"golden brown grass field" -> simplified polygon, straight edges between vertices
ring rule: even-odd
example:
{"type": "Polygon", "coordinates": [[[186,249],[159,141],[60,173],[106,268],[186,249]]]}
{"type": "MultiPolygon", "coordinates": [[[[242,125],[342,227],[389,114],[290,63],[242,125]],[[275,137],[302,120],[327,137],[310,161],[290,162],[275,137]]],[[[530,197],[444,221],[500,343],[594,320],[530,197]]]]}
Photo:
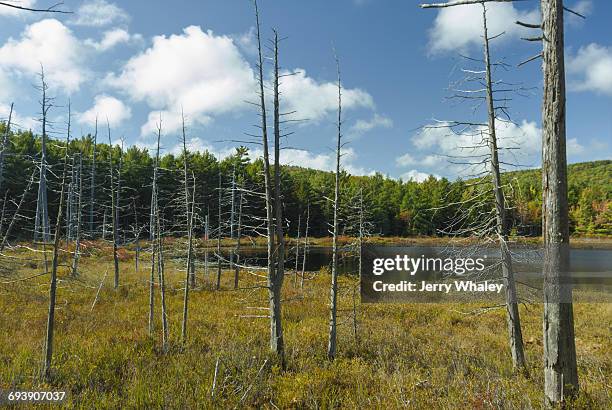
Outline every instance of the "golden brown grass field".
{"type": "MultiPolygon", "coordinates": [[[[357,305],[358,331],[355,338],[351,316],[353,309],[352,289],[358,284],[355,278],[341,277],[339,355],[333,363],[326,359],[329,275],[320,271],[300,289],[289,275],[285,279],[283,313],[287,366],[283,371],[268,352],[268,319],[241,316],[265,315],[266,311],[249,308],[266,306],[266,293],[253,287],[260,278],[242,271],[241,287],[251,289],[233,290],[233,273],[224,272],[222,291],[214,291],[210,281],[198,269],[198,288],[191,292],[187,345],[180,345],[184,273],[181,266],[168,259],[167,268],[170,351],[160,352],[159,293],[155,294],[157,326],[154,337],[147,335],[149,255],[143,254],[140,272],[135,271],[132,251],[122,253],[120,289],[112,289],[112,260],[109,250],[101,250],[81,259],[81,276],[70,278],[66,267],[60,267],[52,380],[47,384],[39,380],[48,302],[48,276],[41,276],[27,281],[11,282],[16,278],[31,276],[42,271],[40,256],[22,249],[12,255],[33,260],[0,275],[0,389],[68,391],[64,407],[89,409],[200,408],[311,408],[518,409],[541,408],[543,396],[541,306],[536,304],[521,309],[530,377],[512,374],[503,310],[494,310],[478,315],[470,314],[478,305],[357,305]],[[107,268],[108,274],[93,310],[92,305],[99,284],[107,268]],[[213,397],[212,388],[216,362],[219,370],[213,397]]],[[[612,409],[610,378],[612,371],[611,356],[612,306],[608,304],[575,304],[575,324],[581,394],[570,408],[612,409]]]]}

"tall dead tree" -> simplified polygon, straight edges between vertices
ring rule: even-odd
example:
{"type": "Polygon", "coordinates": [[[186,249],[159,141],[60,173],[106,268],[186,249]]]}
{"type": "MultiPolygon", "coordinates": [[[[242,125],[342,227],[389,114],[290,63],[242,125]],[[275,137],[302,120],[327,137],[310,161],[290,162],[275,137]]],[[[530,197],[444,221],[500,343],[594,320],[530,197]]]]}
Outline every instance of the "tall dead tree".
{"type": "Polygon", "coordinates": [[[564,401],[565,396],[571,396],[578,392],[578,380],[573,313],[571,279],[569,272],[569,229],[566,142],[566,104],[565,85],[563,0],[541,0],[543,43],[543,67],[544,83],[542,121],[542,225],[544,244],[544,263],[543,267],[544,283],[544,335],[543,339],[544,355],[545,395],[548,401],[554,404],[564,401]]]}
{"type": "MultiPolygon", "coordinates": [[[[169,339],[168,318],[166,305],[165,272],[163,238],[162,222],[160,206],[159,205],[159,187],[156,180],[156,187],[153,205],[154,209],[154,218],[156,231],[154,235],[155,239],[155,244],[157,252],[157,272],[160,290],[162,333],[162,352],[167,352],[169,344],[169,339]]],[[[158,125],[158,132],[156,162],[156,168],[159,167],[159,157],[160,143],[162,126],[161,115],[158,125]]]]}
{"type": "Polygon", "coordinates": [[[59,202],[55,227],[54,242],[52,264],[49,293],[49,302],[45,343],[45,348],[43,368],[42,374],[45,379],[49,379],[51,375],[51,368],[53,353],[53,347],[55,316],[55,310],[57,287],[57,273],[59,262],[59,248],[61,231],[62,213],[64,205],[64,200],[65,186],[67,174],[68,162],[68,154],[70,138],[70,133],[71,111],[69,102],[68,107],[68,121],[66,142],[62,177],[61,182],[59,202]]]}
{"type": "Polygon", "coordinates": [[[270,314],[278,322],[277,331],[281,332],[277,336],[277,344],[280,343],[281,359],[282,363],[284,360],[284,345],[281,322],[281,295],[284,278],[285,250],[285,242],[283,230],[283,210],[281,186],[280,166],[280,143],[281,137],[280,122],[280,95],[279,48],[279,41],[278,32],[274,29],[274,84],[273,88],[274,96],[274,152],[275,156],[274,171],[274,206],[276,222],[275,224],[276,238],[276,272],[272,287],[275,300],[274,309],[270,314]]]}
{"type": "Polygon", "coordinates": [[[219,178],[218,195],[218,221],[217,244],[217,267],[216,290],[220,289],[221,282],[222,266],[221,244],[222,226],[222,176],[221,171],[219,168],[218,180],[219,178]]]}
{"type": "Polygon", "coordinates": [[[192,270],[193,260],[192,262],[193,252],[193,215],[195,200],[195,176],[194,178],[192,195],[189,194],[188,173],[188,153],[186,143],[186,134],[184,113],[182,113],[182,134],[183,156],[184,186],[186,222],[188,239],[187,251],[186,270],[184,297],[182,333],[182,341],[184,344],[186,340],[189,293],[189,287],[195,285],[195,276],[192,270]]]}
{"type": "Polygon", "coordinates": [[[516,287],[513,270],[511,253],[508,247],[508,233],[509,229],[506,214],[505,202],[501,179],[498,152],[498,145],[496,131],[496,114],[491,65],[490,49],[489,45],[490,39],[488,34],[486,6],[483,2],[483,30],[486,88],[486,97],[488,117],[488,140],[490,151],[490,164],[495,200],[497,234],[500,247],[502,267],[502,274],[504,279],[506,303],[506,311],[512,360],[514,368],[526,371],[526,366],[516,287]]]}
{"type": "Polygon", "coordinates": [[[263,167],[265,191],[266,220],[267,228],[267,279],[270,325],[270,345],[271,349],[283,363],[284,359],[284,342],[282,328],[280,298],[280,288],[278,284],[276,261],[278,256],[276,251],[273,206],[274,201],[270,166],[267,119],[265,87],[263,61],[264,59],[262,50],[259,14],[257,1],[254,0],[258,53],[257,76],[261,125],[263,157],[263,167]]]}
{"type": "Polygon", "coordinates": [[[113,250],[114,272],[114,287],[116,290],[119,286],[119,266],[118,251],[117,247],[118,243],[116,202],[115,192],[114,169],[112,158],[112,146],[113,148],[111,137],[110,125],[107,118],[108,139],[110,148],[109,155],[109,168],[110,182],[111,204],[111,214],[113,250]]]}
{"type": "Polygon", "coordinates": [[[82,167],[83,163],[82,158],[82,152],[79,156],[78,177],[78,196],[76,216],[76,229],[75,248],[73,256],[72,269],[72,275],[75,276],[78,274],[78,264],[80,256],[81,242],[82,209],[83,183],[82,167]]]}
{"type": "Polygon", "coordinates": [[[158,171],[160,155],[161,123],[158,127],[157,140],[157,146],[155,159],[154,163],[152,185],[152,192],[150,208],[149,233],[149,238],[151,245],[151,265],[149,283],[149,310],[148,327],[149,335],[152,336],[155,323],[154,317],[155,301],[155,280],[157,253],[157,218],[156,220],[158,203],[157,195],[158,187],[158,171]]]}
{"type": "MultiPolygon", "coordinates": [[[[191,203],[189,203],[189,195],[187,198],[187,203],[189,219],[188,224],[188,254],[186,264],[186,274],[185,281],[184,300],[183,313],[182,332],[181,334],[183,343],[186,343],[187,333],[188,305],[189,298],[190,278],[192,274],[191,266],[193,265],[192,258],[193,227],[195,204],[195,195],[196,189],[195,176],[193,176],[193,181],[191,199],[191,203]]],[[[187,188],[186,194],[189,193],[187,188]]]]}
{"type": "Polygon", "coordinates": [[[95,192],[96,184],[95,186],[96,163],[98,128],[98,118],[96,115],[95,124],[95,128],[93,145],[92,156],[92,161],[90,167],[90,192],[89,215],[89,235],[93,238],[95,235],[94,221],[95,203],[95,192]]]}
{"type": "Polygon", "coordinates": [[[333,230],[332,253],[331,292],[330,293],[330,310],[329,333],[327,354],[328,360],[332,360],[336,357],[337,343],[337,308],[338,286],[338,241],[339,227],[338,212],[340,197],[340,166],[342,142],[342,91],[340,65],[338,57],[336,55],[338,100],[337,125],[336,161],[335,172],[335,181],[333,211],[333,230]]]}
{"type": "MultiPolygon", "coordinates": [[[[501,35],[489,36],[486,1],[474,2],[459,1],[439,4],[422,4],[421,8],[434,8],[458,6],[471,4],[475,7],[477,2],[482,8],[484,71],[464,70],[471,76],[469,81],[476,81],[479,87],[484,84],[484,89],[472,90],[459,90],[457,96],[463,100],[484,100],[487,108],[487,122],[482,131],[476,130],[476,134],[481,133],[482,145],[488,148],[489,154],[482,157],[483,163],[489,163],[489,171],[484,173],[490,176],[494,198],[494,233],[500,248],[502,277],[504,282],[506,315],[509,335],[509,342],[513,366],[517,370],[526,371],[526,365],[518,303],[518,298],[512,263],[512,258],[508,245],[508,238],[509,228],[506,216],[506,207],[501,176],[497,133],[498,109],[507,115],[505,106],[495,106],[501,100],[495,97],[496,91],[507,92],[507,89],[497,90],[493,86],[498,83],[493,80],[490,42],[501,35]],[[479,96],[483,92],[485,96],[479,96]]],[[[466,127],[466,123],[453,123],[451,127],[455,126],[466,127]]],[[[473,231],[484,231],[488,233],[489,229],[477,229],[473,231]]],[[[480,142],[474,148],[480,148],[480,142]]]]}
{"type": "Polygon", "coordinates": [[[37,206],[35,220],[34,238],[42,237],[43,243],[50,241],[50,231],[47,196],[47,151],[46,147],[47,133],[47,121],[49,109],[51,108],[51,99],[47,96],[48,86],[45,80],[44,70],[41,66],[40,80],[41,78],[41,85],[39,89],[42,93],[42,97],[40,102],[41,106],[41,121],[42,125],[41,142],[41,156],[39,168],[39,180],[37,206]]]}

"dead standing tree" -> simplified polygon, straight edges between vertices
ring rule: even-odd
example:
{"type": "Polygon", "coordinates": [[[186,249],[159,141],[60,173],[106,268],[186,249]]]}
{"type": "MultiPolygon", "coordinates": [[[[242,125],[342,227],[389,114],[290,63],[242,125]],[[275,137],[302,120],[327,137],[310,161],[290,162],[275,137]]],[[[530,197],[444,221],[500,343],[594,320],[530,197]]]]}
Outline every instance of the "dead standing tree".
{"type": "Polygon", "coordinates": [[[55,318],[55,310],[57,287],[57,273],[59,262],[59,247],[61,230],[62,212],[64,205],[64,200],[65,186],[67,174],[68,162],[68,156],[70,137],[70,127],[71,111],[69,102],[68,109],[68,123],[64,159],[59,202],[55,227],[53,254],[49,294],[49,303],[45,343],[44,361],[42,374],[45,379],[49,379],[51,375],[51,368],[53,352],[53,345],[55,318]]]}
{"type": "Polygon", "coordinates": [[[109,153],[109,167],[110,183],[111,205],[111,220],[113,233],[112,237],[113,247],[114,275],[114,287],[116,290],[119,286],[119,270],[118,245],[118,230],[116,214],[117,216],[117,207],[115,193],[114,168],[112,157],[112,148],[113,146],[111,138],[111,133],[109,121],[107,120],[108,139],[110,148],[109,153]]]}
{"type": "MultiPolygon", "coordinates": [[[[459,90],[457,97],[462,99],[471,100],[476,99],[486,101],[487,115],[487,121],[486,126],[477,126],[476,133],[480,133],[482,144],[478,143],[474,148],[475,152],[482,146],[487,146],[489,151],[488,155],[482,157],[482,163],[489,163],[488,176],[491,180],[494,197],[495,219],[493,228],[500,248],[501,258],[501,269],[504,282],[506,306],[506,313],[509,335],[509,341],[513,366],[517,370],[526,371],[526,365],[518,304],[518,299],[512,264],[512,258],[508,245],[508,236],[509,228],[506,216],[506,208],[500,169],[499,151],[497,134],[498,110],[507,115],[506,108],[503,104],[496,106],[500,99],[495,97],[496,92],[506,92],[506,89],[496,90],[494,86],[501,82],[493,80],[492,66],[497,64],[491,62],[490,41],[500,36],[498,34],[490,38],[488,30],[486,1],[481,1],[482,10],[484,71],[465,70],[471,77],[471,81],[475,80],[480,84],[484,84],[484,89],[472,90],[459,90]]],[[[422,8],[433,8],[454,6],[477,3],[475,2],[455,2],[455,4],[422,4],[422,8]]],[[[487,234],[490,230],[488,226],[481,226],[475,230],[487,234]]],[[[465,123],[452,123],[449,127],[470,127],[465,123]]],[[[506,101],[502,97],[500,101],[506,101]]]]}
{"type": "Polygon", "coordinates": [[[39,179],[38,194],[35,221],[34,236],[35,242],[39,235],[44,243],[48,242],[50,237],[50,231],[47,196],[47,154],[46,150],[47,130],[47,121],[49,109],[51,108],[51,99],[47,96],[48,86],[45,80],[44,70],[41,66],[40,80],[41,78],[41,85],[39,88],[42,94],[41,103],[41,121],[42,125],[41,142],[41,156],[39,168],[39,179]]]}
{"type": "MultiPolygon", "coordinates": [[[[257,1],[254,0],[258,52],[257,75],[261,124],[261,131],[263,154],[263,167],[265,191],[266,222],[267,228],[267,281],[270,323],[270,347],[280,360],[284,363],[284,342],[282,329],[280,292],[282,283],[282,274],[279,279],[277,265],[278,257],[275,240],[275,231],[273,211],[273,197],[272,182],[270,166],[268,136],[266,102],[263,63],[264,58],[262,50],[259,15],[257,1]]],[[[275,83],[279,80],[275,78],[275,83]]]]}
{"type": "Polygon", "coordinates": [[[544,262],[543,266],[544,290],[543,346],[544,350],[544,391],[547,404],[555,405],[564,401],[566,396],[570,397],[577,394],[579,389],[576,354],[572,297],[571,276],[569,272],[569,228],[566,138],[566,109],[564,43],[564,10],[584,18],[585,17],[565,7],[562,0],[541,0],[542,21],[540,25],[521,22],[516,23],[522,26],[543,31],[540,36],[524,39],[530,41],[541,41],[543,45],[543,52],[525,61],[521,65],[541,57],[544,83],[542,117],[542,228],[544,244],[544,262]]]}
{"type": "Polygon", "coordinates": [[[284,345],[281,321],[281,295],[284,278],[285,252],[285,245],[283,229],[283,210],[281,186],[280,166],[280,143],[281,137],[280,122],[280,110],[279,53],[279,41],[278,32],[274,30],[273,50],[274,54],[274,83],[273,87],[274,99],[274,151],[275,155],[274,172],[274,206],[276,221],[275,225],[276,237],[276,271],[274,279],[270,284],[274,295],[274,308],[271,307],[271,318],[279,322],[276,326],[276,335],[280,348],[276,349],[280,351],[281,361],[284,366],[284,345]]]}
{"type": "Polygon", "coordinates": [[[330,310],[329,333],[327,354],[328,360],[334,360],[337,348],[337,310],[338,288],[338,236],[339,224],[338,215],[340,196],[340,173],[342,140],[342,92],[340,63],[337,55],[335,56],[337,71],[338,106],[337,119],[337,138],[336,153],[335,182],[333,212],[333,231],[332,254],[331,291],[330,292],[330,310]]]}
{"type": "Polygon", "coordinates": [[[195,177],[193,177],[193,191],[190,196],[189,190],[188,175],[189,171],[188,160],[188,154],[186,142],[186,134],[184,113],[182,113],[182,131],[184,186],[186,222],[188,239],[187,250],[186,271],[184,297],[182,331],[182,342],[186,343],[188,310],[189,292],[190,286],[195,286],[195,273],[193,270],[193,227],[195,204],[195,177]]]}
{"type": "Polygon", "coordinates": [[[76,229],[75,248],[73,256],[72,269],[72,275],[75,276],[78,274],[78,264],[80,256],[81,248],[81,236],[82,214],[83,179],[82,170],[83,169],[82,152],[79,156],[78,178],[77,182],[78,186],[78,194],[76,218],[76,229]]]}
{"type": "Polygon", "coordinates": [[[96,163],[98,128],[98,118],[96,115],[95,124],[94,138],[93,142],[92,157],[90,168],[90,193],[89,216],[89,234],[92,239],[95,235],[94,221],[95,205],[95,186],[96,163]]]}

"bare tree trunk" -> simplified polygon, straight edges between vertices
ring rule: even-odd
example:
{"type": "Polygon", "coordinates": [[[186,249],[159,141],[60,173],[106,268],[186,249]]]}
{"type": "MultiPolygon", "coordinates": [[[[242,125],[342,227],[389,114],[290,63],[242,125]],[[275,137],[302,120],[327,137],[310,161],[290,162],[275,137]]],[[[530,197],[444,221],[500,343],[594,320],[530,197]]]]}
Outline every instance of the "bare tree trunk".
{"type": "Polygon", "coordinates": [[[165,268],[163,256],[163,240],[161,226],[160,212],[158,207],[157,212],[157,227],[158,231],[157,236],[157,245],[158,251],[157,255],[158,259],[157,263],[158,279],[160,284],[161,304],[162,334],[162,351],[167,353],[169,340],[169,333],[167,319],[167,314],[165,292],[165,268]]]}
{"type": "MultiPolygon", "coordinates": [[[[233,241],[234,237],[234,232],[235,210],[235,186],[236,188],[235,181],[235,163],[232,174],[231,193],[231,203],[230,226],[230,240],[233,241]]],[[[234,250],[230,248],[229,257],[229,267],[230,271],[234,268],[234,250]]]]}
{"type": "Polygon", "coordinates": [[[47,183],[46,170],[47,166],[46,151],[46,130],[48,109],[50,109],[49,99],[46,94],[48,88],[44,78],[44,71],[41,67],[41,84],[42,98],[41,102],[42,110],[41,109],[42,121],[41,150],[40,172],[37,205],[34,235],[35,241],[39,234],[45,244],[50,240],[50,231],[47,196],[47,183]]]}
{"type": "Polygon", "coordinates": [[[4,161],[7,149],[9,144],[10,134],[10,130],[12,118],[13,110],[13,103],[11,103],[8,119],[6,123],[5,131],[2,143],[2,147],[0,151],[0,189],[4,181],[4,161]]]}
{"type": "MultiPolygon", "coordinates": [[[[117,171],[117,181],[115,211],[114,215],[115,223],[114,225],[117,229],[117,234],[116,236],[118,245],[120,242],[120,220],[121,198],[121,192],[123,161],[123,142],[124,144],[123,137],[121,141],[120,152],[119,165],[117,171]]],[[[121,239],[121,243],[125,242],[121,239]]]]}
{"type": "Polygon", "coordinates": [[[69,102],[68,109],[68,125],[62,178],[57,216],[55,227],[54,244],[50,284],[49,297],[49,303],[45,344],[45,350],[43,370],[43,377],[48,380],[51,375],[51,368],[53,352],[54,325],[57,283],[57,272],[59,261],[59,248],[61,229],[62,212],[64,205],[64,201],[65,185],[67,173],[68,153],[70,137],[70,127],[71,111],[69,102]]]}
{"type": "Polygon", "coordinates": [[[234,280],[234,289],[238,289],[239,285],[239,279],[240,267],[238,266],[240,263],[241,233],[242,235],[242,221],[243,199],[243,191],[240,192],[239,201],[238,221],[237,230],[237,239],[235,251],[236,259],[235,271],[234,280]]]}
{"type": "Polygon", "coordinates": [[[488,114],[488,126],[489,134],[488,143],[490,150],[490,161],[491,173],[495,198],[495,203],[497,234],[500,246],[503,279],[505,287],[506,311],[510,345],[513,367],[522,371],[526,371],[526,364],[523,346],[523,342],[515,280],[512,265],[512,260],[508,245],[508,233],[504,195],[501,181],[496,130],[496,116],[494,102],[489,43],[486,6],[483,2],[484,58],[485,64],[486,98],[488,114]]]}
{"type": "MultiPolygon", "coordinates": [[[[161,215],[160,208],[158,203],[159,199],[158,191],[156,191],[155,216],[157,232],[156,236],[157,238],[157,262],[158,278],[160,286],[161,302],[162,335],[162,350],[164,353],[168,351],[169,337],[169,333],[167,319],[167,315],[165,291],[165,267],[163,255],[163,233],[161,221],[161,215]]],[[[161,117],[158,127],[158,147],[157,149],[158,153],[157,155],[159,159],[159,142],[161,134],[161,117]]],[[[160,162],[156,162],[157,167],[160,162]]]]}
{"type": "Polygon", "coordinates": [[[342,131],[341,133],[342,119],[342,92],[339,59],[336,57],[338,80],[337,84],[338,90],[338,108],[337,131],[336,164],[334,200],[334,205],[333,212],[334,216],[333,225],[332,264],[331,280],[330,309],[329,336],[327,355],[329,360],[333,360],[336,356],[337,344],[337,313],[338,269],[338,230],[339,226],[338,219],[339,197],[340,189],[340,169],[341,147],[342,131]]]}
{"type": "Polygon", "coordinates": [[[114,273],[114,287],[116,290],[119,286],[119,262],[117,250],[117,230],[116,207],[115,188],[114,175],[114,170],[112,160],[112,144],[110,128],[108,121],[107,120],[108,134],[108,138],[110,150],[109,159],[109,168],[111,196],[111,218],[113,229],[113,233],[112,237],[113,245],[114,273]]]}
{"type": "Polygon", "coordinates": [[[78,274],[78,264],[80,256],[81,238],[81,231],[82,209],[83,180],[82,171],[82,153],[79,156],[78,181],[79,186],[78,197],[77,222],[76,223],[76,237],[75,248],[72,267],[72,275],[75,276],[78,274]]]}
{"type": "MultiPolygon", "coordinates": [[[[190,280],[191,273],[192,259],[193,221],[195,198],[195,177],[193,177],[192,198],[190,206],[189,203],[189,197],[187,197],[187,207],[191,206],[190,210],[188,209],[189,220],[188,223],[188,251],[186,267],[185,287],[184,296],[183,318],[182,329],[182,343],[186,343],[187,333],[187,328],[188,308],[190,280]]],[[[187,190],[185,194],[189,194],[187,190]]]]}
{"type": "Polygon", "coordinates": [[[266,103],[263,69],[263,57],[261,41],[259,15],[257,1],[254,0],[258,50],[258,78],[257,78],[259,90],[261,125],[262,137],[264,178],[266,206],[267,230],[267,264],[268,276],[267,280],[270,315],[270,348],[283,362],[284,358],[284,350],[282,332],[282,324],[280,320],[280,300],[277,294],[276,287],[276,268],[275,264],[276,256],[275,248],[274,227],[274,219],[272,206],[273,200],[269,156],[266,103]]]}
{"type": "Polygon", "coordinates": [[[306,261],[308,250],[308,238],[309,230],[310,208],[310,204],[308,201],[307,210],[307,214],[305,231],[304,244],[303,256],[302,265],[301,275],[300,288],[303,289],[304,283],[305,269],[306,265],[306,261]]]}
{"type": "Polygon", "coordinates": [[[70,183],[68,184],[68,188],[66,206],[66,216],[65,220],[66,226],[66,242],[70,243],[73,238],[73,222],[74,200],[74,196],[75,174],[76,170],[75,163],[75,159],[76,158],[72,157],[71,173],[70,178],[70,183]]]}
{"type": "Polygon", "coordinates": [[[107,213],[106,209],[104,209],[103,218],[102,237],[103,240],[105,240],[107,235],[107,213]]]}
{"type": "Polygon", "coordinates": [[[139,226],[138,223],[138,212],[136,207],[135,198],[132,198],[133,200],[134,218],[135,224],[134,228],[135,232],[135,271],[138,272],[139,270],[140,244],[140,235],[141,231],[139,226]]]}
{"type": "Polygon", "coordinates": [[[274,175],[274,203],[276,223],[275,222],[277,248],[276,273],[271,284],[274,297],[274,302],[271,311],[271,319],[274,324],[274,330],[276,342],[275,351],[279,356],[284,367],[284,343],[282,327],[281,297],[282,287],[284,279],[285,245],[283,229],[282,200],[280,173],[280,102],[279,79],[279,67],[278,50],[279,42],[278,33],[274,30],[274,150],[275,154],[274,175]]]}
{"type": "Polygon", "coordinates": [[[218,199],[218,223],[217,246],[217,269],[216,290],[220,290],[221,276],[222,271],[221,244],[222,222],[222,182],[221,171],[219,168],[219,176],[218,199]]]}
{"type": "MultiPolygon", "coordinates": [[[[194,202],[190,206],[189,199],[188,172],[188,153],[186,143],[186,133],[184,113],[182,111],[182,136],[183,154],[184,180],[185,200],[186,224],[189,230],[188,235],[189,239],[188,250],[188,263],[187,268],[189,283],[187,286],[195,287],[195,273],[192,269],[193,244],[192,239],[193,221],[193,217],[191,214],[194,208],[194,202]],[[191,206],[192,211],[189,210],[191,206]]],[[[195,197],[195,193],[193,193],[194,199],[195,197]]]]}
{"type": "Polygon", "coordinates": [[[564,56],[564,25],[562,0],[541,0],[543,36],[543,71],[544,75],[542,153],[543,205],[542,211],[544,246],[544,311],[543,328],[545,395],[548,402],[552,404],[563,402],[565,397],[577,394],[579,386],[577,369],[571,284],[569,282],[569,235],[566,142],[566,111],[564,56]]]}
{"type": "Polygon", "coordinates": [[[95,208],[95,184],[96,162],[97,137],[98,135],[98,119],[96,115],[95,124],[94,142],[93,144],[92,161],[90,171],[90,193],[89,216],[89,233],[92,238],[96,237],[95,236],[94,216],[95,208]]]}
{"type": "Polygon", "coordinates": [[[209,248],[208,250],[209,244],[209,211],[207,211],[207,215],[205,217],[205,238],[204,243],[205,247],[204,260],[204,274],[205,278],[208,278],[209,274],[209,248]]]}
{"type": "Polygon", "coordinates": [[[297,286],[297,276],[299,261],[299,248],[300,244],[301,222],[301,214],[299,214],[298,217],[298,225],[296,241],[295,250],[295,263],[294,274],[293,287],[297,286]]]}
{"type": "Polygon", "coordinates": [[[160,153],[161,124],[159,124],[157,136],[157,147],[155,160],[154,164],[152,186],[152,193],[150,209],[149,230],[149,237],[152,249],[151,266],[149,284],[149,316],[148,325],[149,335],[152,336],[155,324],[154,318],[155,286],[155,273],[157,254],[157,219],[156,221],[158,204],[157,191],[157,178],[160,153]]]}

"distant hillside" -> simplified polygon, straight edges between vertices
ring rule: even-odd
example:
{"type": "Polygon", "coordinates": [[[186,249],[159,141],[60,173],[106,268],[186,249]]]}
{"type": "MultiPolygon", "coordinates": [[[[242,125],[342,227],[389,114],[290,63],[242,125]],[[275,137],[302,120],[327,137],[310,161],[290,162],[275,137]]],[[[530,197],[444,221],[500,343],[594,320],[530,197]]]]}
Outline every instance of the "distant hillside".
{"type": "MultiPolygon", "coordinates": [[[[612,160],[602,160],[596,161],[577,163],[568,165],[568,182],[569,186],[584,187],[598,187],[610,194],[612,191],[612,160]]],[[[517,179],[532,184],[537,184],[541,183],[541,169],[537,169],[508,172],[504,174],[505,178],[517,179]]]]}

